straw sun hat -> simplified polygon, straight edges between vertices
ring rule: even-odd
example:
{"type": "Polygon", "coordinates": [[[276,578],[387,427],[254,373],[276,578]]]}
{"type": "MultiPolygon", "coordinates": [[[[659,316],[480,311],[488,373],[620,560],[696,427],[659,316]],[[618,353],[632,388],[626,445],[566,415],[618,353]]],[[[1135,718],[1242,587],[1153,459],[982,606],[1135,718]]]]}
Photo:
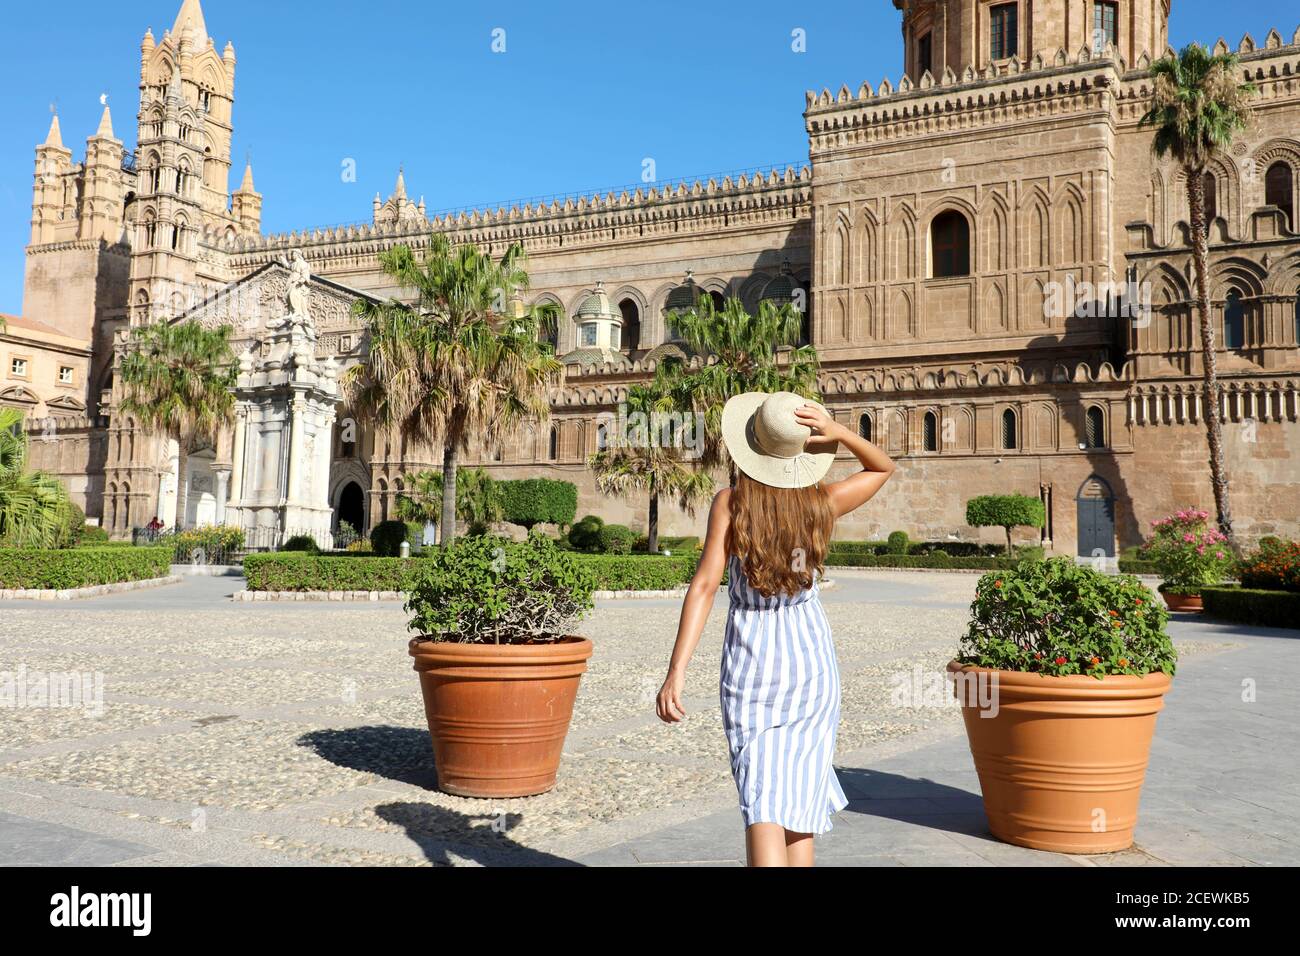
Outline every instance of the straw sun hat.
{"type": "Polygon", "coordinates": [[[789,392],[766,393],[751,392],[732,397],[724,407],[721,426],[722,438],[733,461],[739,470],[760,483],[779,488],[801,488],[814,485],[825,477],[835,460],[835,452],[807,453],[803,448],[813,432],[795,418],[795,410],[805,404],[825,408],[818,403],[789,392]]]}

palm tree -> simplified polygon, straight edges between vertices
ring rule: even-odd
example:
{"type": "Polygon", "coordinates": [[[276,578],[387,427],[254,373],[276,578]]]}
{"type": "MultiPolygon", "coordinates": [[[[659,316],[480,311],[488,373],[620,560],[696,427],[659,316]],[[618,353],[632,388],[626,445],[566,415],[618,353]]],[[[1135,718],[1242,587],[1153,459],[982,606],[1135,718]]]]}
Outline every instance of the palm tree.
{"type": "MultiPolygon", "coordinates": [[[[659,443],[652,427],[630,441],[623,436],[590,457],[588,462],[594,474],[598,490],[607,495],[626,496],[649,493],[647,549],[650,554],[658,551],[660,495],[666,495],[676,499],[680,507],[690,515],[697,504],[708,499],[713,492],[713,481],[708,472],[694,467],[683,460],[681,449],[659,443]]],[[[656,385],[657,379],[647,386],[632,386],[625,405],[629,416],[640,412],[650,422],[655,412],[671,411],[674,406],[673,396],[656,385]]]]}
{"type": "MultiPolygon", "coordinates": [[[[486,528],[490,523],[501,520],[503,509],[501,486],[482,468],[471,468],[463,471],[457,469],[457,494],[456,511],[458,519],[463,520],[475,531],[486,528]]],[[[421,471],[412,477],[407,492],[397,497],[396,510],[398,519],[422,523],[440,521],[443,483],[441,472],[421,471]]]]}
{"type": "Polygon", "coordinates": [[[11,547],[54,547],[67,523],[72,506],[64,486],[55,478],[40,472],[27,472],[28,440],[22,426],[23,416],[16,408],[0,408],[0,544],[11,547]]]}
{"type": "Polygon", "coordinates": [[[187,459],[201,442],[214,442],[220,429],[229,421],[233,411],[237,368],[230,344],[231,327],[223,326],[208,330],[195,319],[177,323],[160,322],[134,328],[119,369],[124,392],[120,407],[124,414],[135,417],[144,429],[159,432],[178,443],[177,525],[184,523],[187,506],[187,459]]]}
{"type": "Polygon", "coordinates": [[[441,543],[450,543],[455,536],[458,454],[476,440],[486,447],[497,446],[530,419],[542,424],[549,416],[548,391],[562,381],[563,369],[548,345],[539,341],[539,333],[558,318],[553,306],[524,307],[515,297],[529,287],[522,246],[513,244],[498,262],[469,242],[454,247],[444,235],[434,233],[422,261],[408,246],[398,246],[378,256],[385,274],[416,295],[414,304],[360,300],[353,309],[368,324],[368,359],[348,371],[343,381],[356,406],[381,427],[396,427],[404,436],[423,443],[442,442],[443,454],[441,543]]]}
{"type": "Polygon", "coordinates": [[[1140,124],[1155,129],[1153,147],[1157,156],[1171,156],[1184,172],[1191,216],[1191,237],[1204,375],[1203,392],[1210,470],[1219,528],[1236,551],[1227,477],[1223,458],[1215,336],[1209,313],[1207,228],[1203,176],[1210,162],[1226,153],[1237,134],[1248,127],[1253,112],[1249,101],[1256,91],[1254,84],[1237,80],[1238,58],[1232,54],[1212,55],[1202,45],[1195,43],[1154,63],[1149,73],[1155,83],[1150,107],[1140,124]]]}
{"type": "Polygon", "coordinates": [[[678,410],[703,413],[705,428],[702,465],[710,468],[722,462],[724,453],[720,436],[721,412],[728,398],[750,391],[790,391],[816,398],[818,363],[816,349],[803,343],[803,314],[790,303],[778,305],[768,299],[761,302],[755,315],[748,314],[740,300],[730,297],[719,311],[710,296],[702,295],[693,309],[673,311],[668,319],[687,348],[697,355],[716,358],[697,369],[687,370],[680,359],[668,359],[656,370],[657,390],[668,394],[678,410]]]}

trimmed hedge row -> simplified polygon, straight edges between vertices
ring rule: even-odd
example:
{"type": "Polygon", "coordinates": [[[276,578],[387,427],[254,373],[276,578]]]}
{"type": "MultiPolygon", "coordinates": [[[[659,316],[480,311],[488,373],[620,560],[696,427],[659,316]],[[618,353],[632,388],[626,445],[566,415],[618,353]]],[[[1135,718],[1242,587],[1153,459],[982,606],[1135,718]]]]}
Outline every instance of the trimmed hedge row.
{"type": "Polygon", "coordinates": [[[675,555],[670,557],[643,555],[594,555],[576,554],[575,558],[595,574],[597,590],[666,590],[675,588],[689,583],[698,564],[698,555],[675,555]]]}
{"type": "Polygon", "coordinates": [[[171,547],[113,547],[99,548],[85,547],[65,550],[26,549],[0,549],[0,588],[59,590],[160,578],[169,576],[173,553],[171,547]]]}
{"type": "Polygon", "coordinates": [[[405,591],[408,577],[420,558],[405,559],[389,557],[352,556],[346,557],[279,552],[267,554],[252,554],[245,557],[243,566],[248,589],[256,591],[405,591]]]}
{"type": "MultiPolygon", "coordinates": [[[[344,557],[281,552],[270,554],[252,554],[243,559],[248,590],[257,591],[405,591],[409,573],[421,566],[422,558],[344,557]]],[[[595,574],[597,590],[666,590],[688,583],[696,568],[696,556],[673,556],[592,555],[573,553],[572,557],[595,574]]]]}
{"type": "Polygon", "coordinates": [[[826,559],[826,567],[868,567],[991,570],[1007,570],[1016,568],[1022,560],[1017,557],[954,557],[942,555],[865,554],[861,553],[831,552],[826,559]]]}
{"type": "Polygon", "coordinates": [[[1222,586],[1201,588],[1201,594],[1206,615],[1245,624],[1272,627],[1296,629],[1300,627],[1300,592],[1294,592],[1222,586]]]}
{"type": "Polygon", "coordinates": [[[1118,565],[1120,572],[1126,574],[1159,576],[1158,567],[1155,562],[1136,559],[1130,559],[1120,558],[1118,565]]]}

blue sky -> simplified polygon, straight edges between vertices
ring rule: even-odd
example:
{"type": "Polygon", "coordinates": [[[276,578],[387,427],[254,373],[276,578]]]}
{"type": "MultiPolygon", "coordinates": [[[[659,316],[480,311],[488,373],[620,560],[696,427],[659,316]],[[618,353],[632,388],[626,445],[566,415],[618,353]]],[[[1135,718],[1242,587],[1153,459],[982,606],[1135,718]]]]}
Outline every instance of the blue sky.
{"type": "MultiPolygon", "coordinates": [[[[898,80],[901,66],[899,15],[888,0],[844,0],[803,6],[782,2],[516,2],[448,4],[392,0],[292,2],[204,0],[206,23],[220,50],[231,39],[237,51],[234,187],[250,152],[258,189],[264,196],[263,228],[270,232],[369,219],[374,193],[390,194],[399,164],[405,164],[408,190],[435,210],[639,182],[644,159],[651,158],[659,180],[805,160],[804,89],[898,80]],[[342,182],[342,163],[356,160],[356,183],[342,182]],[[792,30],[804,30],[806,52],[792,51],[792,30]],[[504,30],[505,53],[493,53],[493,30],[504,30]]],[[[53,19],[43,4],[7,5],[5,54],[0,65],[0,313],[21,310],[24,245],[29,237],[33,149],[47,134],[51,103],[57,102],[65,142],[79,161],[108,94],[118,137],[134,147],[140,40],[147,26],[159,37],[173,22],[181,0],[150,0],[113,4],[64,0],[53,19]]],[[[1229,15],[1217,0],[1175,0],[1170,40],[1176,45],[1225,35],[1234,46],[1245,30],[1261,42],[1271,26],[1290,38],[1298,17],[1294,0],[1257,0],[1233,5],[1229,15]]]]}

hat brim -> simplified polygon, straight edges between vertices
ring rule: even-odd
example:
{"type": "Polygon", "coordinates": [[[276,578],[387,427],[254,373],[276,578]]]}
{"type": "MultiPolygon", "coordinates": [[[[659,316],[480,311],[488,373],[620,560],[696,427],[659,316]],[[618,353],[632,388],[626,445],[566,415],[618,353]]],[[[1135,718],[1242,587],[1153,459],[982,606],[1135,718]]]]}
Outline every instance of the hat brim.
{"type": "MultiPolygon", "coordinates": [[[[795,459],[776,458],[763,452],[755,442],[752,425],[755,414],[769,395],[762,392],[749,392],[730,398],[724,407],[721,424],[722,438],[729,454],[738,469],[751,478],[763,484],[780,488],[801,488],[814,485],[823,480],[836,460],[835,452],[803,453],[795,459]]],[[[820,403],[807,399],[807,403],[826,409],[820,403]]]]}

